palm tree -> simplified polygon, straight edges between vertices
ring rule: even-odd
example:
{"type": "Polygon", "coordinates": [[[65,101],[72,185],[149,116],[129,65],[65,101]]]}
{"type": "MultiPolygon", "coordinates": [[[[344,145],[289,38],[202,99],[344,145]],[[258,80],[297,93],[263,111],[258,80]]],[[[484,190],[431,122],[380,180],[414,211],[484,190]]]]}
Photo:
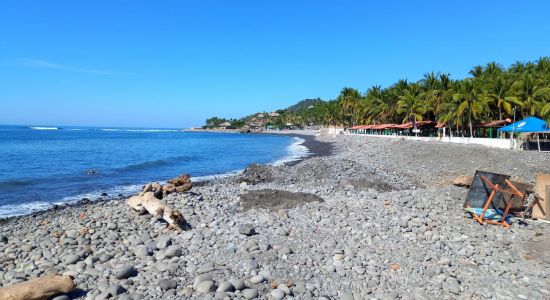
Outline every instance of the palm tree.
{"type": "Polygon", "coordinates": [[[427,111],[427,106],[425,100],[425,94],[421,89],[420,85],[416,84],[411,84],[408,88],[404,90],[397,103],[397,112],[404,115],[403,122],[412,121],[415,129],[416,129],[416,121],[422,121],[424,115],[427,111]]]}
{"type": "Polygon", "coordinates": [[[517,100],[517,98],[511,96],[511,89],[514,82],[508,77],[499,76],[492,82],[486,95],[491,102],[495,103],[498,109],[499,115],[499,120],[503,120],[502,110],[509,115],[511,114],[513,104],[520,106],[521,102],[517,100]]]}
{"type": "Polygon", "coordinates": [[[496,62],[492,61],[494,62],[491,62],[486,65],[484,73],[489,77],[492,78],[494,78],[502,73],[503,69],[501,65],[496,62]]]}
{"type": "Polygon", "coordinates": [[[458,92],[453,95],[454,99],[460,103],[457,109],[457,114],[460,118],[467,112],[470,135],[470,137],[473,137],[473,126],[472,124],[473,118],[477,118],[481,116],[488,108],[486,98],[482,96],[479,92],[478,88],[474,79],[466,79],[460,82],[460,88],[458,92]]]}
{"type": "Polygon", "coordinates": [[[536,115],[538,111],[542,113],[543,106],[545,108],[546,102],[550,100],[550,87],[544,85],[544,83],[541,79],[537,79],[531,74],[524,74],[513,86],[515,94],[517,98],[521,103],[523,115],[525,117],[532,115],[536,115]]]}
{"type": "Polygon", "coordinates": [[[440,122],[446,123],[448,125],[450,132],[450,136],[453,136],[452,129],[453,125],[455,125],[457,134],[458,134],[459,126],[462,126],[462,116],[458,112],[458,108],[461,102],[457,99],[451,98],[450,100],[444,103],[440,114],[437,120],[440,122]]]}
{"type": "Polygon", "coordinates": [[[341,91],[339,97],[339,102],[341,107],[343,119],[346,117],[349,118],[352,125],[355,125],[354,115],[358,107],[359,103],[361,99],[361,96],[358,90],[353,88],[348,87],[344,87],[341,91]]]}
{"type": "Polygon", "coordinates": [[[549,102],[545,104],[542,109],[541,112],[542,117],[544,117],[549,123],[550,121],[550,102],[549,102]]]}
{"type": "Polygon", "coordinates": [[[481,78],[483,76],[484,72],[483,66],[479,65],[475,66],[469,72],[469,74],[473,76],[475,78],[481,78]]]}
{"type": "Polygon", "coordinates": [[[433,114],[433,120],[437,120],[439,114],[441,114],[444,108],[444,104],[452,99],[453,92],[452,89],[452,81],[448,74],[440,74],[436,75],[431,73],[425,75],[422,81],[426,92],[426,100],[429,104],[430,110],[433,114]]]}

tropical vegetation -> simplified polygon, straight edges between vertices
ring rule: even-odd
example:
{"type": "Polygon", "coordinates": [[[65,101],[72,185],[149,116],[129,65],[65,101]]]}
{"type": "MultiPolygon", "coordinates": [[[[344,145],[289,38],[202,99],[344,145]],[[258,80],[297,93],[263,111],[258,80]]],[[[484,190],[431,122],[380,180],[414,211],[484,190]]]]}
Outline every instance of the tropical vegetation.
{"type": "MultiPolygon", "coordinates": [[[[336,99],[325,101],[318,99],[307,99],[305,104],[296,105],[288,109],[278,110],[280,117],[264,124],[279,127],[290,123],[299,127],[310,126],[346,126],[391,123],[396,124],[429,120],[444,123],[450,128],[454,128],[469,136],[473,135],[473,126],[484,121],[524,118],[530,116],[536,116],[550,121],[550,57],[543,57],[533,62],[517,62],[506,68],[494,61],[483,66],[479,65],[472,68],[467,78],[453,80],[448,73],[426,73],[421,80],[413,82],[403,79],[386,88],[376,85],[369,88],[363,93],[352,87],[343,87],[336,99]]],[[[252,115],[239,120],[245,123],[256,115],[252,115]]]]}

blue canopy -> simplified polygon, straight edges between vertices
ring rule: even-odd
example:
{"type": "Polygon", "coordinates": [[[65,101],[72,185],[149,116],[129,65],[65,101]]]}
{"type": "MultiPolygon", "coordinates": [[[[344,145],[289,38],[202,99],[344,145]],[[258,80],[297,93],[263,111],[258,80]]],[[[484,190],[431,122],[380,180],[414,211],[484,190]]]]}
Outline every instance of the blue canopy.
{"type": "Polygon", "coordinates": [[[510,132],[530,132],[534,133],[539,132],[546,132],[550,133],[550,129],[545,121],[533,116],[506,126],[499,129],[499,131],[510,132]]]}

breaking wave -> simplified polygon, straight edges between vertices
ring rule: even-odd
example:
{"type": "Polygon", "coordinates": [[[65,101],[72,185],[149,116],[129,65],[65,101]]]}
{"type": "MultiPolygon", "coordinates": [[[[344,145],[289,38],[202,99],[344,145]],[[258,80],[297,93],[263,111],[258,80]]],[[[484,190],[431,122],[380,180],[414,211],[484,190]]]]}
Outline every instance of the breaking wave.
{"type": "Polygon", "coordinates": [[[56,127],[47,127],[33,126],[28,127],[33,130],[57,130],[60,128],[56,127]]]}

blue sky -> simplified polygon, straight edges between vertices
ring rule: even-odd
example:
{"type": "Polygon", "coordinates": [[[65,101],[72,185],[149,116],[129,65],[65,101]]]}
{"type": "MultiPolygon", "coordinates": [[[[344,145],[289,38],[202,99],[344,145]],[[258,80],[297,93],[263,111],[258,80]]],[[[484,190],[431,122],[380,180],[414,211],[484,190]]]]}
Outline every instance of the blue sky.
{"type": "Polygon", "coordinates": [[[7,0],[0,3],[0,102],[2,109],[0,124],[127,126],[138,127],[185,127],[201,125],[208,116],[237,117],[258,111],[284,108],[304,98],[333,99],[344,85],[364,90],[375,84],[386,86],[402,78],[416,80],[429,71],[444,71],[456,78],[464,77],[474,65],[495,61],[508,65],[516,61],[534,60],[550,54],[550,1],[223,1],[41,1],[7,0]]]}

